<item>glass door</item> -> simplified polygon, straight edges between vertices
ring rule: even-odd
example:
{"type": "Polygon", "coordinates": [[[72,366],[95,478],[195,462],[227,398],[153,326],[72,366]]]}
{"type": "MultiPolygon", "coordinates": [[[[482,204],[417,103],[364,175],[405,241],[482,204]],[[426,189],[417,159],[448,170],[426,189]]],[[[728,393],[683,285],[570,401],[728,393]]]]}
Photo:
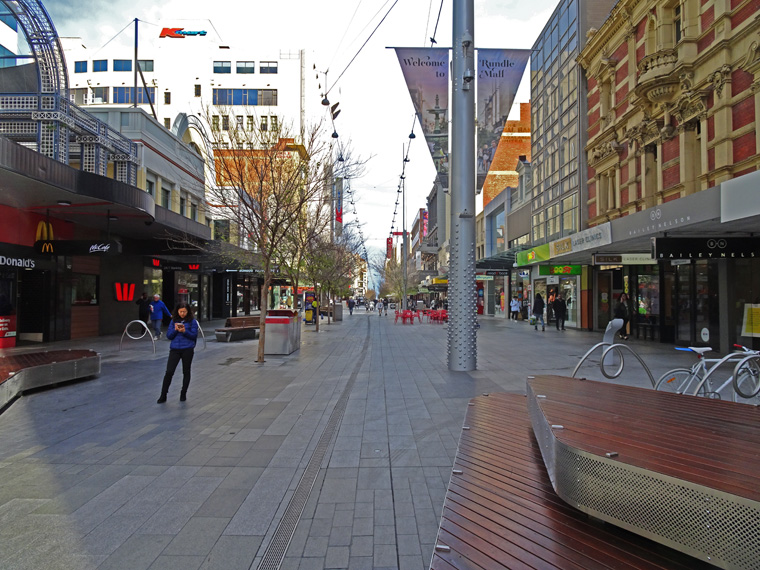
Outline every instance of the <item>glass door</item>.
{"type": "Polygon", "coordinates": [[[595,296],[596,314],[596,324],[595,328],[599,330],[605,330],[612,317],[613,302],[612,295],[612,290],[613,284],[611,271],[601,271],[596,273],[596,292],[595,296]]]}
{"type": "Polygon", "coordinates": [[[692,332],[693,326],[692,283],[692,266],[690,262],[686,264],[680,264],[676,266],[676,280],[677,284],[676,288],[677,300],[676,335],[676,343],[693,344],[692,332]]]}

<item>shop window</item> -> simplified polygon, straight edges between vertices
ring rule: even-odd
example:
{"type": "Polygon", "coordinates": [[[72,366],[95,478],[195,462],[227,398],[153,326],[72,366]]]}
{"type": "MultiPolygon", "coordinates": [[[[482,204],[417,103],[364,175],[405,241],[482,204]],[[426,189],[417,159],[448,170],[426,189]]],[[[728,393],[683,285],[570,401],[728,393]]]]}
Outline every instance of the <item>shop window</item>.
{"type": "Polygon", "coordinates": [[[93,87],[92,90],[92,103],[109,103],[109,87],[93,87]]]}
{"type": "Polygon", "coordinates": [[[98,300],[97,294],[98,290],[98,283],[99,277],[95,275],[81,274],[73,274],[71,278],[71,302],[72,306],[98,305],[98,300]]]}
{"type": "Polygon", "coordinates": [[[154,70],[154,61],[152,60],[138,60],[138,65],[140,70],[144,72],[153,72],[154,70]]]}

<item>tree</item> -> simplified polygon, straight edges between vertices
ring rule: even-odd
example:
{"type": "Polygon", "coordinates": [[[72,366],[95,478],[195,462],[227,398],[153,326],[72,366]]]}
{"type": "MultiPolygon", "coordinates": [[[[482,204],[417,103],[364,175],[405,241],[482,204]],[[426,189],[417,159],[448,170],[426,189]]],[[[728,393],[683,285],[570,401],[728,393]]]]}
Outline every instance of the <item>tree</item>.
{"type": "MultiPolygon", "coordinates": [[[[254,117],[234,117],[228,108],[218,106],[206,110],[206,121],[211,127],[216,183],[207,190],[207,200],[220,217],[228,220],[235,227],[230,236],[246,253],[240,254],[259,261],[264,277],[263,295],[268,295],[273,276],[279,272],[278,255],[295,233],[301,230],[310,209],[322,203],[330,181],[326,177],[325,165],[331,162],[332,150],[330,140],[320,123],[294,134],[280,121],[269,120],[265,127],[254,117]]],[[[261,299],[260,336],[257,361],[264,362],[266,335],[267,299],[261,299]]]]}

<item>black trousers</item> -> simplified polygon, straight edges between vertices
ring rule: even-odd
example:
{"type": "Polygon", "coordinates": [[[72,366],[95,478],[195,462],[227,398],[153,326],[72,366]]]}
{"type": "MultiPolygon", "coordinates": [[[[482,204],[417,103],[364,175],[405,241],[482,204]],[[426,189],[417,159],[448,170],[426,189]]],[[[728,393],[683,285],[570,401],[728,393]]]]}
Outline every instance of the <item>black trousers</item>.
{"type": "Polygon", "coordinates": [[[565,318],[564,316],[560,316],[555,314],[556,320],[556,326],[557,330],[564,329],[565,329],[565,318]]]}
{"type": "Polygon", "coordinates": [[[182,361],[183,376],[182,393],[186,394],[191,378],[191,365],[194,354],[194,348],[187,348],[185,349],[170,349],[165,375],[163,381],[161,395],[166,396],[172,380],[175,371],[180,361],[182,361]]]}

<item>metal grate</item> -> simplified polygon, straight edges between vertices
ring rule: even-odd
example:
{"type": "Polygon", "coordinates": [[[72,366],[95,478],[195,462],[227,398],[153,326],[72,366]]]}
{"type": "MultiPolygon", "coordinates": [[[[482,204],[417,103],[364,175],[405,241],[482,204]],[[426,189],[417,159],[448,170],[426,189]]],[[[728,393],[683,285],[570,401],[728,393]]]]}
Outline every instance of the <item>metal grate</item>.
{"type": "Polygon", "coordinates": [[[368,333],[361,351],[362,356],[357,362],[346,385],[333,410],[323,432],[320,437],[312,455],[281,520],[278,525],[258,567],[259,570],[279,570],[319,472],[321,464],[332,440],[339,426],[346,408],[355,381],[369,347],[370,337],[368,333]]]}
{"type": "Polygon", "coordinates": [[[582,511],[722,568],[760,569],[760,504],[754,501],[619,462],[596,456],[563,444],[556,439],[534,399],[529,398],[532,423],[551,480],[557,494],[570,504],[582,511]]]}

